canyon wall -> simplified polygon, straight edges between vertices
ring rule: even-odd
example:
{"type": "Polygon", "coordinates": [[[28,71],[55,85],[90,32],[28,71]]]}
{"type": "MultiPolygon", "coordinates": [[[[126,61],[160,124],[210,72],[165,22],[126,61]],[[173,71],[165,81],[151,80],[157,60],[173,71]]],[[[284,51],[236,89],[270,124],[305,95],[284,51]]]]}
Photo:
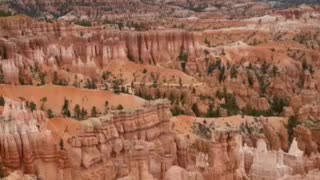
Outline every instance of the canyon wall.
{"type": "Polygon", "coordinates": [[[168,101],[159,100],[146,103],[143,109],[114,111],[107,115],[82,121],[81,122],[81,133],[71,135],[67,128],[59,137],[55,131],[48,130],[45,125],[47,121],[45,117],[39,118],[26,109],[24,104],[7,99],[1,118],[1,160],[5,174],[14,173],[9,176],[14,177],[21,175],[19,169],[25,174],[33,174],[40,178],[56,180],[61,179],[137,179],[141,180],[152,179],[172,179],[175,173],[180,172],[198,180],[209,179],[213,176],[219,179],[241,179],[239,148],[239,136],[232,132],[218,132],[211,141],[198,139],[194,149],[190,148],[187,141],[183,141],[170,131],[170,121],[171,115],[168,101]],[[183,168],[187,169],[188,173],[183,168]]]}
{"type": "Polygon", "coordinates": [[[194,170],[202,172],[204,179],[210,179],[213,177],[218,180],[229,179],[237,180],[242,178],[243,175],[241,171],[240,161],[241,161],[240,151],[241,137],[236,132],[228,131],[216,131],[211,140],[201,139],[203,138],[197,139],[193,142],[189,139],[185,137],[178,136],[177,146],[178,152],[178,162],[180,166],[188,170],[194,170]]]}
{"type": "Polygon", "coordinates": [[[19,74],[23,73],[23,68],[29,65],[34,65],[36,63],[40,65],[54,66],[60,69],[68,69],[72,72],[76,72],[86,74],[95,74],[97,68],[102,69],[106,66],[113,60],[130,60],[137,63],[166,66],[181,69],[178,57],[183,52],[187,53],[190,64],[195,61],[199,50],[196,34],[191,32],[172,30],[150,31],[144,32],[104,30],[101,26],[95,27],[85,28],[73,26],[66,22],[48,23],[36,22],[27,17],[10,17],[9,19],[0,19],[0,31],[4,34],[0,41],[0,46],[2,57],[1,65],[4,76],[7,82],[16,82],[19,74]],[[19,38],[14,40],[11,37],[19,38]]]}
{"type": "Polygon", "coordinates": [[[25,108],[25,104],[5,98],[6,103],[1,114],[0,153],[4,174],[9,175],[7,179],[23,176],[23,174],[33,174],[40,178],[52,180],[67,179],[99,179],[103,180],[126,179],[146,180],[157,179],[173,180],[174,178],[185,180],[189,177],[196,180],[208,180],[214,178],[220,180],[228,179],[233,180],[238,180],[248,177],[255,179],[295,178],[299,174],[309,174],[313,176],[313,170],[319,167],[319,158],[317,154],[305,156],[298,146],[298,142],[294,139],[287,153],[280,150],[268,150],[266,142],[262,139],[257,140],[257,147],[242,146],[242,137],[239,131],[230,129],[223,129],[211,130],[198,126],[202,131],[197,133],[211,132],[210,138],[177,135],[172,132],[170,122],[171,114],[169,110],[169,102],[165,100],[148,101],[143,108],[134,110],[120,110],[113,111],[109,114],[81,121],[80,132],[73,135],[67,128],[58,136],[56,130],[48,130],[46,124],[47,120],[40,111],[31,112],[25,108]]]}
{"type": "Polygon", "coordinates": [[[46,118],[41,110],[32,112],[26,110],[25,104],[16,102],[6,99],[6,103],[0,119],[0,149],[2,169],[2,173],[7,174],[15,170],[22,170],[23,173],[28,174],[35,174],[41,177],[46,177],[46,179],[70,179],[69,165],[67,160],[66,152],[58,148],[57,143],[52,134],[52,133],[43,126],[46,120],[46,118]]]}
{"type": "Polygon", "coordinates": [[[78,136],[66,140],[69,147],[66,147],[69,153],[72,170],[73,179],[115,179],[119,178],[128,179],[128,178],[145,180],[146,179],[162,179],[166,170],[176,163],[176,147],[174,137],[169,131],[169,120],[171,115],[168,112],[168,104],[163,104],[159,101],[146,106],[146,109],[131,111],[126,111],[116,112],[110,116],[103,116],[98,118],[94,118],[81,122],[84,127],[84,131],[78,136]]]}

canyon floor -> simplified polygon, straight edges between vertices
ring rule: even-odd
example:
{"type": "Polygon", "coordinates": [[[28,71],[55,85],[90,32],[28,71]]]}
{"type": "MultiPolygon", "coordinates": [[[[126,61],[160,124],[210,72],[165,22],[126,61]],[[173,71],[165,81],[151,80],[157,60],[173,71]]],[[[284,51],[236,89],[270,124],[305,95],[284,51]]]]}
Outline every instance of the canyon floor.
{"type": "Polygon", "coordinates": [[[273,1],[243,0],[165,0],[49,0],[43,1],[13,0],[0,2],[0,179],[11,180],[209,180],[320,180],[320,10],[319,1],[313,0],[300,1],[296,0],[273,1]]]}

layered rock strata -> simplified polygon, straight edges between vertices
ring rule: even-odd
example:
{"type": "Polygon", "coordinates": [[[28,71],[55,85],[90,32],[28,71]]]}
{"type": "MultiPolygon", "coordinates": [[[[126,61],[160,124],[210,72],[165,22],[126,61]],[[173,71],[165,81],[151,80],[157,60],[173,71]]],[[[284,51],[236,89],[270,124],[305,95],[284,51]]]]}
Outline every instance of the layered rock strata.
{"type": "Polygon", "coordinates": [[[79,136],[68,139],[67,141],[70,147],[67,148],[70,156],[73,178],[78,179],[114,179],[118,178],[129,179],[139,179],[143,180],[150,179],[162,179],[165,173],[172,165],[177,163],[176,158],[176,146],[173,135],[169,131],[169,120],[171,115],[168,110],[168,104],[160,101],[147,105],[145,109],[129,111],[114,112],[113,115],[90,119],[82,122],[84,127],[84,131],[79,136]]]}
{"type": "MultiPolygon", "coordinates": [[[[233,180],[239,180],[244,178],[259,179],[293,179],[300,176],[296,174],[307,174],[306,177],[314,177],[313,169],[318,168],[319,158],[317,154],[310,156],[304,156],[304,152],[299,149],[298,142],[294,139],[287,153],[280,150],[267,150],[267,143],[260,138],[257,143],[257,148],[242,145],[242,137],[239,131],[235,129],[211,129],[204,125],[198,125],[199,131],[193,132],[198,135],[193,137],[188,136],[176,135],[171,131],[170,122],[171,114],[169,110],[169,101],[161,100],[147,102],[142,109],[114,111],[107,115],[82,121],[80,133],[70,134],[67,129],[58,137],[54,136],[52,132],[46,129],[46,118],[37,116],[26,109],[25,105],[5,98],[6,102],[1,118],[0,141],[0,152],[3,169],[6,174],[12,173],[8,178],[22,177],[22,174],[32,174],[40,178],[52,180],[69,179],[125,180],[129,179],[142,180],[163,179],[167,180],[180,179],[208,180],[214,178],[220,180],[228,179],[233,180]],[[15,172],[17,169],[24,173],[15,172]]],[[[30,178],[34,176],[25,175],[30,178]]]]}
{"type": "Polygon", "coordinates": [[[26,110],[24,103],[19,103],[6,99],[5,106],[0,119],[0,153],[3,173],[7,174],[15,170],[20,170],[26,174],[36,174],[38,177],[48,179],[70,179],[68,172],[69,165],[67,160],[66,152],[59,148],[50,131],[45,129],[43,125],[46,119],[41,112],[31,112],[26,110]]]}

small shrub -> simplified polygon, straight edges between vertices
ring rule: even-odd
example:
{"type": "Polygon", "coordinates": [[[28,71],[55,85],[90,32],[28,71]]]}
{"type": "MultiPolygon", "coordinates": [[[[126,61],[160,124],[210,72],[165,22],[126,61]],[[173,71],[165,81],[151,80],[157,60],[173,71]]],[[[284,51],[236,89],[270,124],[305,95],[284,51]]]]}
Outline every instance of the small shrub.
{"type": "Polygon", "coordinates": [[[4,106],[5,102],[4,98],[2,97],[4,96],[0,96],[0,106],[4,106]]]}
{"type": "Polygon", "coordinates": [[[120,103],[117,107],[117,110],[123,110],[124,108],[120,103]]]}
{"type": "Polygon", "coordinates": [[[294,128],[300,124],[301,124],[298,120],[296,116],[291,116],[288,120],[287,126],[285,127],[287,127],[287,131],[289,139],[289,143],[291,143],[293,139],[294,128]]]}
{"type": "Polygon", "coordinates": [[[50,109],[49,110],[48,108],[47,113],[48,118],[51,118],[49,119],[54,118],[54,114],[52,110],[50,109]]]}

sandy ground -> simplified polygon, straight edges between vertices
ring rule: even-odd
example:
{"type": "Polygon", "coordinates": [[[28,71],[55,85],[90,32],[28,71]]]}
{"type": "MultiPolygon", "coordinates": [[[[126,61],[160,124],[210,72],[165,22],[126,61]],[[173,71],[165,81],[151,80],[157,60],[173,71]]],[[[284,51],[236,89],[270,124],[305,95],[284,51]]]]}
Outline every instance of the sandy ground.
{"type": "Polygon", "coordinates": [[[57,118],[52,118],[54,119],[49,119],[46,125],[48,129],[52,131],[54,135],[58,136],[56,137],[67,136],[74,136],[78,135],[81,131],[81,125],[79,121],[73,119],[57,118]]]}
{"type": "Polygon", "coordinates": [[[70,101],[69,111],[70,109],[71,113],[75,105],[78,104],[88,110],[89,114],[92,107],[95,106],[97,107],[99,111],[104,111],[105,107],[105,102],[108,101],[109,103],[109,107],[113,106],[115,107],[121,104],[125,108],[136,108],[140,107],[144,104],[145,100],[135,96],[124,94],[115,94],[110,91],[98,90],[94,90],[80,89],[72,87],[52,86],[20,86],[4,85],[0,85],[0,94],[14,100],[19,100],[20,98],[24,98],[29,101],[32,101],[36,103],[38,108],[41,106],[40,98],[47,97],[47,101],[44,105],[45,109],[52,109],[56,113],[60,113],[64,102],[65,97],[70,101]]]}

